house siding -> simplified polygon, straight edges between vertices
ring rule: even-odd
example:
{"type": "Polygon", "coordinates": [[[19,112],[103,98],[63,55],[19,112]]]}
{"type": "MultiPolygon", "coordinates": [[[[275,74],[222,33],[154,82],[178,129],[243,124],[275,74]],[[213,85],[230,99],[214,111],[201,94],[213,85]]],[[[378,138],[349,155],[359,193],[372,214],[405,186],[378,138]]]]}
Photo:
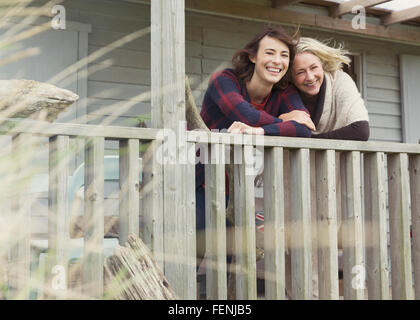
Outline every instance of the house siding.
{"type": "MultiPolygon", "coordinates": [[[[141,93],[145,94],[150,91],[150,33],[110,52],[98,59],[89,63],[88,92],[88,123],[98,124],[104,121],[112,125],[137,126],[136,116],[150,114],[150,98],[138,98],[141,93]],[[126,101],[134,103],[119,114],[112,105],[126,101]],[[113,64],[106,66],[105,62],[111,60],[113,64]]],[[[420,48],[413,46],[396,44],[383,41],[302,28],[301,35],[343,42],[348,50],[355,53],[365,53],[365,101],[370,115],[371,133],[371,140],[402,142],[402,135],[399,63],[399,53],[420,54],[420,48]]],[[[264,24],[258,22],[197,13],[186,11],[186,72],[190,80],[197,106],[200,108],[209,77],[212,72],[229,66],[234,52],[245,44],[264,24]]],[[[89,55],[132,32],[150,26],[150,6],[126,1],[98,0],[84,1],[80,0],[64,1],[69,20],[91,24],[93,29],[89,36],[89,55]]],[[[305,11],[313,9],[304,6],[305,11]]],[[[260,4],[269,6],[269,2],[260,4]]],[[[244,1],[250,3],[256,1],[244,1]]]]}
{"type": "MultiPolygon", "coordinates": [[[[95,60],[90,60],[88,65],[87,92],[87,123],[129,126],[138,126],[137,116],[150,114],[150,73],[150,33],[113,50],[95,60]],[[114,109],[117,103],[120,109],[114,109]]],[[[301,35],[315,37],[321,39],[332,39],[344,43],[346,48],[352,52],[364,54],[365,89],[365,102],[370,115],[371,140],[402,142],[401,94],[399,68],[399,54],[420,55],[420,47],[411,46],[341,34],[301,28],[301,35]]],[[[263,27],[264,23],[247,20],[195,13],[186,11],[186,72],[189,77],[197,106],[200,108],[209,77],[212,72],[230,66],[231,59],[236,50],[244,45],[257,32],[263,27]]],[[[98,0],[68,0],[63,2],[66,10],[68,20],[92,25],[92,30],[88,36],[88,53],[92,54],[133,32],[150,26],[150,6],[126,1],[98,0]]],[[[115,214],[118,209],[116,193],[119,187],[113,182],[106,185],[106,198],[111,204],[104,206],[109,209],[106,214],[115,214]]],[[[46,208],[47,203],[45,195],[37,196],[33,206],[35,218],[45,222],[47,214],[46,208]]],[[[106,144],[106,154],[116,154],[119,143],[113,141],[106,144]]],[[[45,228],[47,224],[38,223],[45,228]]]]}

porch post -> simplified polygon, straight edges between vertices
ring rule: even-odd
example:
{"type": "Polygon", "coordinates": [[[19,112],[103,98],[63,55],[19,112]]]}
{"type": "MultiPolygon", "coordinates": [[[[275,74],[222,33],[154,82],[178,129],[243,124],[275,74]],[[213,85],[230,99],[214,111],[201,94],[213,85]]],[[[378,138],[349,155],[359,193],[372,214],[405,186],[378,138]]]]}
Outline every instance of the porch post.
{"type": "Polygon", "coordinates": [[[169,282],[173,286],[178,297],[182,299],[196,299],[195,268],[195,259],[191,259],[192,254],[195,258],[195,241],[187,240],[192,238],[186,230],[195,230],[195,210],[187,210],[187,202],[195,201],[194,193],[186,193],[186,174],[189,167],[184,159],[186,149],[185,134],[186,127],[185,116],[185,7],[184,0],[153,0],[151,4],[151,87],[152,95],[151,104],[152,126],[156,128],[165,128],[162,132],[163,144],[158,152],[162,151],[162,177],[161,182],[163,205],[161,209],[163,213],[163,265],[165,275],[169,282]]]}

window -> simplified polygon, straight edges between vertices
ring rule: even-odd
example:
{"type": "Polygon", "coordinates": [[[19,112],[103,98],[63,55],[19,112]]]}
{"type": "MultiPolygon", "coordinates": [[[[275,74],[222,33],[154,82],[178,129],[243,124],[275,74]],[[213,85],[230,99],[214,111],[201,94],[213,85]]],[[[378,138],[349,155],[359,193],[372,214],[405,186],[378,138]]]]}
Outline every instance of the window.
{"type": "Polygon", "coordinates": [[[349,56],[351,60],[351,62],[349,66],[345,65],[343,68],[343,71],[349,74],[352,78],[356,84],[363,99],[367,98],[365,97],[366,90],[364,85],[365,77],[363,76],[364,72],[364,53],[354,53],[349,56]]]}

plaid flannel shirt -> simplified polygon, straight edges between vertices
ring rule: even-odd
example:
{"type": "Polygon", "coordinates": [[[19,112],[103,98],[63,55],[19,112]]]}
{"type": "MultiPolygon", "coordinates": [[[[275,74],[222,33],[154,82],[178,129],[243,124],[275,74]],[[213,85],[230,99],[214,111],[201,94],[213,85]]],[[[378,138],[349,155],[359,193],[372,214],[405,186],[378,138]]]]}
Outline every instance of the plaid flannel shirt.
{"type": "MultiPolygon", "coordinates": [[[[295,137],[311,137],[311,130],[305,126],[294,121],[287,121],[285,122],[278,118],[279,115],[295,110],[303,110],[309,113],[303,103],[296,88],[292,84],[284,90],[273,90],[262,104],[258,104],[252,103],[248,94],[245,84],[238,80],[232,69],[226,69],[222,71],[216,72],[211,76],[208,88],[205,94],[200,115],[210,130],[215,129],[227,129],[235,121],[239,121],[254,127],[262,127],[267,135],[271,135],[295,137]]],[[[200,162],[196,167],[196,187],[203,185],[204,181],[204,167],[200,162]]]]}
{"type": "Polygon", "coordinates": [[[201,116],[209,129],[227,129],[235,121],[239,121],[253,127],[262,127],[267,135],[271,135],[297,137],[311,137],[311,131],[305,126],[294,121],[287,121],[285,122],[278,118],[279,115],[295,110],[303,110],[309,113],[303,103],[296,88],[292,85],[283,90],[273,90],[262,104],[256,104],[251,102],[244,83],[238,80],[232,69],[227,69],[214,73],[210,79],[208,88],[205,94],[202,106],[201,116]]]}

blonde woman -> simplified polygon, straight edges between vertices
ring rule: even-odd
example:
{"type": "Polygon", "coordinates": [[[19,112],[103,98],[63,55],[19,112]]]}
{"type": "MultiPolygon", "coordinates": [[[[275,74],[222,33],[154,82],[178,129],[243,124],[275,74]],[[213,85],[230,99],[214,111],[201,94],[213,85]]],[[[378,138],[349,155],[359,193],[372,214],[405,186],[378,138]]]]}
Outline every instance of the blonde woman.
{"type": "MultiPolygon", "coordinates": [[[[368,113],[363,100],[352,78],[342,70],[343,65],[349,65],[350,59],[346,56],[348,52],[341,47],[333,48],[315,39],[302,37],[297,45],[295,58],[291,70],[292,83],[297,87],[304,104],[310,113],[312,120],[317,129],[311,133],[313,138],[337,139],[366,141],[369,137],[369,120],[368,113]]],[[[313,283],[313,299],[318,299],[318,269],[314,264],[312,277],[313,283]]],[[[291,258],[289,253],[286,257],[287,289],[289,294],[291,287],[291,258]]],[[[283,121],[292,120],[301,111],[296,110],[279,116],[283,121]]],[[[340,216],[338,216],[337,227],[340,233],[341,225],[340,216]]],[[[313,250],[313,262],[317,261],[317,251],[313,250]]],[[[316,220],[316,211],[312,209],[312,219],[316,220]]],[[[311,193],[315,194],[315,185],[311,184],[311,193]]],[[[285,172],[285,181],[290,179],[287,172],[285,172]]],[[[339,240],[338,246],[342,247],[339,240]]]]}
{"type": "MultiPolygon", "coordinates": [[[[369,137],[369,122],[368,113],[363,100],[352,78],[341,69],[344,64],[349,65],[350,59],[345,55],[349,53],[340,47],[336,48],[331,47],[315,39],[302,37],[297,45],[297,52],[292,67],[292,81],[299,91],[304,104],[311,114],[311,118],[317,129],[312,134],[313,138],[356,140],[366,141],[369,137]]],[[[284,120],[292,120],[300,111],[296,110],[278,117],[284,120]]]]}

